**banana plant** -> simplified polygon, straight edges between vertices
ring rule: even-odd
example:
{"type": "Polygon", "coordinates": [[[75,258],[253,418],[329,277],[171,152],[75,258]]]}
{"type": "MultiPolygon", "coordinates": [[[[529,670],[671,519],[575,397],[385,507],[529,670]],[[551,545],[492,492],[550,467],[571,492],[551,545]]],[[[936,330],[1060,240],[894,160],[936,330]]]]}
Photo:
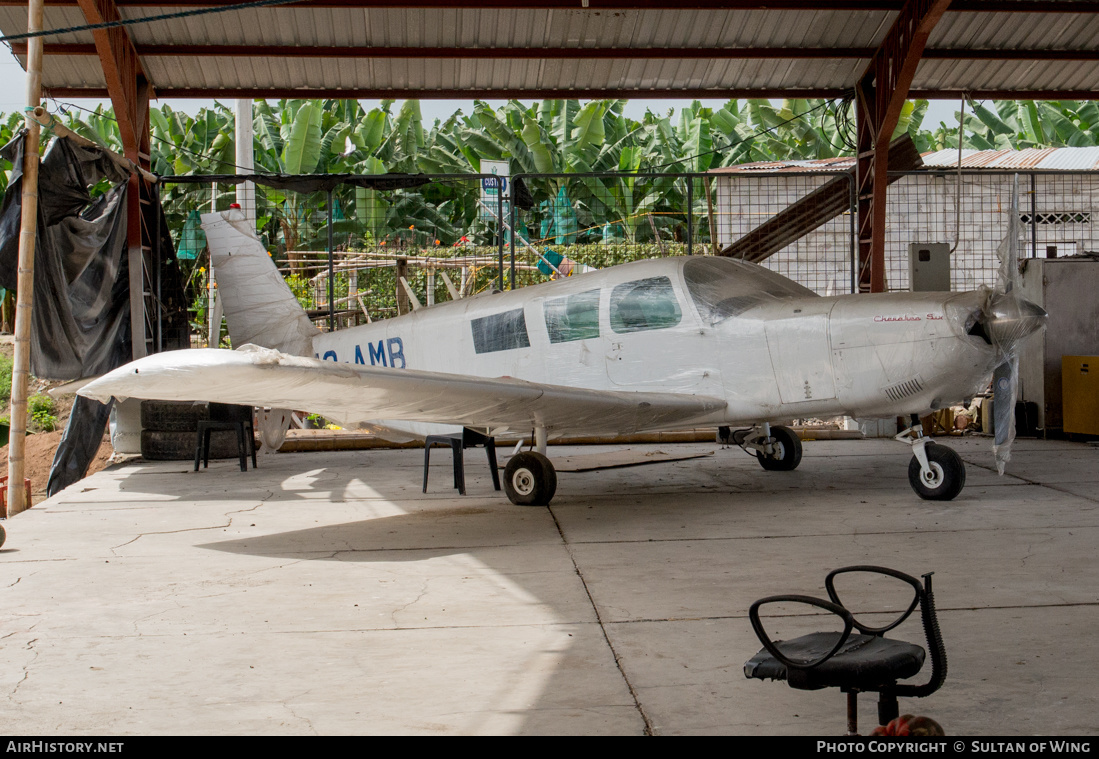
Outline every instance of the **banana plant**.
{"type": "MultiPolygon", "coordinates": [[[[24,125],[24,116],[16,111],[4,117],[0,124],[0,144],[6,145],[19,134],[24,125]]],[[[13,167],[10,161],[0,158],[0,193],[6,191],[10,178],[10,172],[13,167]]]]}
{"type": "MultiPolygon", "coordinates": [[[[967,104],[962,139],[962,147],[982,150],[997,149],[1001,150],[1051,147],[1087,147],[1099,145],[1099,107],[1092,101],[1081,103],[1073,101],[995,101],[990,108],[983,103],[970,100],[967,104]]],[[[929,141],[931,149],[957,148],[958,144],[958,126],[940,123],[939,128],[932,133],[929,141]]],[[[955,115],[955,120],[961,116],[959,110],[955,115]]]]}

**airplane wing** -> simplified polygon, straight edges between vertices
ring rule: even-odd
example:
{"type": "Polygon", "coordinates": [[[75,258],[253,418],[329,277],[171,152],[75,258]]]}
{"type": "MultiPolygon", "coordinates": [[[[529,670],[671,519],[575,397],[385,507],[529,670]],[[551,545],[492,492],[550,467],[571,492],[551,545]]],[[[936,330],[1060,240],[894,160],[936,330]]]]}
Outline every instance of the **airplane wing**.
{"type": "Polygon", "coordinates": [[[105,402],[111,397],[162,400],[194,400],[300,410],[318,414],[350,429],[371,421],[394,420],[528,431],[537,426],[579,434],[628,433],[672,428],[695,423],[718,423],[727,404],[723,398],[656,392],[605,391],[541,384],[508,377],[493,378],[349,364],[288,355],[275,350],[248,345],[237,350],[195,349],[159,353],[127,364],[85,385],[78,394],[105,402]]]}

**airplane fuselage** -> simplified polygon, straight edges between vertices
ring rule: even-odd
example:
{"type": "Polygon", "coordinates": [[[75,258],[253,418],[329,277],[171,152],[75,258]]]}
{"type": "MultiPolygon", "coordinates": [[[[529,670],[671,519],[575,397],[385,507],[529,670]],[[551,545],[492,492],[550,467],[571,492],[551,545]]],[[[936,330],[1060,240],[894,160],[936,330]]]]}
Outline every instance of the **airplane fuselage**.
{"type": "Polygon", "coordinates": [[[711,421],[726,424],[841,415],[876,417],[922,412],[969,398],[986,384],[997,358],[991,345],[966,331],[966,318],[978,310],[984,293],[905,293],[820,297],[761,267],[730,260],[698,257],[642,261],[504,293],[486,294],[421,309],[396,318],[318,336],[313,339],[314,357],[338,362],[490,377],[513,377],[547,384],[603,390],[671,392],[724,398],[729,406],[711,421]]]}

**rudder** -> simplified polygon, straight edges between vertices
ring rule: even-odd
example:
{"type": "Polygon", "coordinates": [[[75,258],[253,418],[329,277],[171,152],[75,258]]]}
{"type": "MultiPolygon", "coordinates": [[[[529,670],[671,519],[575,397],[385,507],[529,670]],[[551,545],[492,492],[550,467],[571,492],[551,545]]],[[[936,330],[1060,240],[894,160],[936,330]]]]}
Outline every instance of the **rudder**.
{"type": "Polygon", "coordinates": [[[289,354],[303,356],[313,356],[312,338],[322,333],[312,323],[277,269],[272,259],[251,229],[251,223],[228,219],[229,213],[216,212],[201,215],[202,226],[205,231],[218,291],[218,299],[222,301],[230,338],[235,348],[250,343],[289,354]]]}

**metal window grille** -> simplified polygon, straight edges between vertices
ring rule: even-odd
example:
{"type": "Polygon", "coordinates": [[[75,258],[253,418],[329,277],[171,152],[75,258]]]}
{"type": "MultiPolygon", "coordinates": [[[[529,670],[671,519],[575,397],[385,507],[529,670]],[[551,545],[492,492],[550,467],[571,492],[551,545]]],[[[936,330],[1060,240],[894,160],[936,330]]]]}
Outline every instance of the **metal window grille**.
{"type": "Polygon", "coordinates": [[[1099,172],[1003,172],[963,170],[960,180],[957,171],[896,173],[888,191],[886,231],[886,269],[888,290],[908,290],[908,251],[910,243],[948,243],[955,247],[951,259],[951,283],[953,290],[971,290],[983,285],[994,286],[999,263],[995,252],[1006,231],[1016,173],[1019,178],[1019,213],[1023,225],[1020,250],[1027,257],[1043,257],[1052,252],[1062,256],[1099,250],[1099,233],[1091,223],[1099,187],[1099,172]],[[957,213],[954,199],[960,195],[957,213]]]}

